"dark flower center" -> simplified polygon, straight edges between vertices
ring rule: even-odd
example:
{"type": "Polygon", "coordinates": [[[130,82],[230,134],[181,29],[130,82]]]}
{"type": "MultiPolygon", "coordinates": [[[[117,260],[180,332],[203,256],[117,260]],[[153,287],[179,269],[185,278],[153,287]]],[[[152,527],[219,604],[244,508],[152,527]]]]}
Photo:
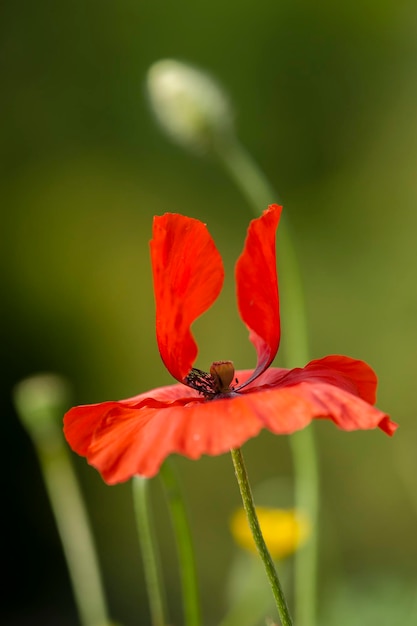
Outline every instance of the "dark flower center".
{"type": "Polygon", "coordinates": [[[232,361],[214,361],[211,366],[209,373],[203,371],[193,367],[184,380],[186,385],[196,390],[200,393],[207,399],[212,399],[229,395],[234,390],[231,386],[235,372],[232,361]]]}

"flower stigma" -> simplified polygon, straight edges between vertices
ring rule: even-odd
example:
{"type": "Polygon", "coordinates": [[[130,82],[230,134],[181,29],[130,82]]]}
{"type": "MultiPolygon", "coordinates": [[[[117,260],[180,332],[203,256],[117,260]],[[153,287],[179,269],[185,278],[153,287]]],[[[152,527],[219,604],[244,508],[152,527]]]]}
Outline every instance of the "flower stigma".
{"type": "Polygon", "coordinates": [[[203,371],[196,368],[192,368],[184,380],[185,384],[201,393],[207,399],[213,399],[227,396],[232,393],[235,388],[230,386],[234,378],[235,372],[234,366],[232,361],[216,361],[211,364],[209,373],[203,371]]]}

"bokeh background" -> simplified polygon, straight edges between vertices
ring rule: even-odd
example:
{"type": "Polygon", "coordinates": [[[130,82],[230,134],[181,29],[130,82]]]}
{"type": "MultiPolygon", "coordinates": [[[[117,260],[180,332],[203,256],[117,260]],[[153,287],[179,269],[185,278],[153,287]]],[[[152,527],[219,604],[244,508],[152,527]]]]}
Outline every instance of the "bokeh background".
{"type": "MultiPolygon", "coordinates": [[[[414,624],[417,581],[417,401],[416,397],[417,299],[416,277],[417,187],[417,6],[411,1],[293,2],[289,0],[167,2],[74,0],[2,2],[1,35],[2,97],[1,235],[2,455],[3,584],[0,622],[9,625],[78,625],[77,616],[58,537],[33,448],[12,407],[11,389],[24,376],[41,371],[55,371],[70,379],[76,404],[126,397],[171,381],[159,358],[154,335],[154,309],[148,246],[153,215],[174,210],[206,221],[224,258],[228,277],[221,300],[194,327],[200,347],[198,366],[205,368],[214,359],[232,357],[238,367],[250,367],[256,361],[243,326],[238,323],[234,297],[233,270],[251,214],[248,206],[216,162],[188,154],[168,142],[155,126],[146,103],[144,80],[150,63],[171,56],[203,67],[219,79],[233,100],[239,136],[278,189],[294,232],[305,284],[312,358],[341,352],[370,362],[380,377],[378,405],[401,424],[392,441],[379,432],[341,433],[329,422],[314,424],[319,447],[322,482],[320,572],[321,624],[414,624]]],[[[194,462],[178,458],[177,465],[187,492],[207,624],[217,624],[227,607],[227,577],[236,551],[226,523],[240,499],[228,455],[194,462]]],[[[150,623],[133,518],[130,484],[108,488],[92,467],[73,456],[92,522],[113,618],[128,626],[150,623]]],[[[265,433],[245,445],[246,460],[254,485],[275,477],[285,482],[292,478],[288,441],[265,433]]],[[[153,490],[173,623],[181,624],[178,572],[167,512],[157,478],[153,490]]],[[[288,490],[276,491],[276,504],[287,504],[288,490]]]]}

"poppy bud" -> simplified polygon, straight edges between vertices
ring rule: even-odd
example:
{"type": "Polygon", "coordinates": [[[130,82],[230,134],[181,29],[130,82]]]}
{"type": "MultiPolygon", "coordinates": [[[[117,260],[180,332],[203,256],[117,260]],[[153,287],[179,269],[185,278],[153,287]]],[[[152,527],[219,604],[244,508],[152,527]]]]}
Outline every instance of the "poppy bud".
{"type": "Polygon", "coordinates": [[[176,142],[196,152],[205,152],[211,149],[215,144],[233,134],[232,113],[226,96],[213,79],[203,72],[183,63],[168,59],[157,62],[150,67],[147,77],[147,86],[151,107],[157,120],[169,136],[176,142]]]}
{"type": "Polygon", "coordinates": [[[40,374],[25,379],[16,385],[14,392],[14,403],[22,423],[37,446],[50,450],[62,444],[61,424],[59,420],[70,400],[70,394],[68,385],[61,377],[51,374],[40,374]]]}

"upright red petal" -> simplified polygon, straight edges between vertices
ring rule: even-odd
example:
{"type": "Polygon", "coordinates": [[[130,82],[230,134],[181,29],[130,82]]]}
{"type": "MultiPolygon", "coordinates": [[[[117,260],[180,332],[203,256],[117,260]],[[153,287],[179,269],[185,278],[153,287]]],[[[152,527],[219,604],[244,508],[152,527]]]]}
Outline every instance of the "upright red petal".
{"type": "Polygon", "coordinates": [[[280,339],[280,323],[278,285],[276,267],[276,231],[280,218],[282,207],[275,205],[270,205],[260,218],[253,220],[250,224],[243,252],[236,263],[236,278],[238,307],[242,319],[250,331],[250,340],[255,347],[257,354],[257,366],[253,374],[245,385],[258,376],[271,364],[277,352],[280,339]]]}
{"type": "Polygon", "coordinates": [[[164,363],[173,377],[182,382],[190,370],[197,355],[197,347],[190,330],[191,324],[214,303],[221,290],[224,278],[224,270],[220,255],[205,225],[200,221],[180,215],[168,213],[154,218],[151,251],[156,309],[156,331],[159,350],[164,363]]]}

